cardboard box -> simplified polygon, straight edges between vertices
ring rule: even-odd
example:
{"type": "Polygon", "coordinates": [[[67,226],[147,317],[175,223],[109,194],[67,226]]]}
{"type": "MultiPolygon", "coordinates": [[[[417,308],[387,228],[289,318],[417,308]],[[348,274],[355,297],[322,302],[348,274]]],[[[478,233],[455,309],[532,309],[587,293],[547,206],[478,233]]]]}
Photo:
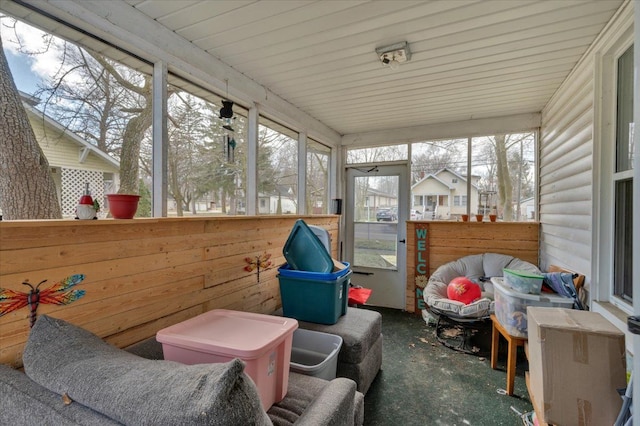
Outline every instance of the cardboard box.
{"type": "Polygon", "coordinates": [[[624,334],[599,313],[559,308],[529,307],[526,312],[529,320],[528,335],[528,346],[530,389],[532,399],[536,401],[542,412],[538,413],[546,423],[561,425],[610,425],[614,423],[621,407],[622,400],[616,389],[626,387],[626,355],[624,334]]]}

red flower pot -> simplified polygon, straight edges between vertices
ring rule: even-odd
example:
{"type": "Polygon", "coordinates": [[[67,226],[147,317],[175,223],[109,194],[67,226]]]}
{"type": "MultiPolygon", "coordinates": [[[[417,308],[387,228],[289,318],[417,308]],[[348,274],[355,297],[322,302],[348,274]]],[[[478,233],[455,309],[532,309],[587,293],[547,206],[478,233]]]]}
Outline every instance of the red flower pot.
{"type": "Polygon", "coordinates": [[[132,219],[136,213],[140,197],[139,195],[125,194],[107,194],[109,209],[111,216],[116,219],[132,219]]]}

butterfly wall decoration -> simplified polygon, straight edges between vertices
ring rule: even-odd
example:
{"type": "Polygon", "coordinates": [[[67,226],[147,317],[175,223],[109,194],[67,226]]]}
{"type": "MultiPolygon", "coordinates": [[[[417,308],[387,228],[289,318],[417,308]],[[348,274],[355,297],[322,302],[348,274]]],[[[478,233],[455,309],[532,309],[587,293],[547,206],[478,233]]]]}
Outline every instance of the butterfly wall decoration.
{"type": "Polygon", "coordinates": [[[0,288],[0,317],[28,305],[30,309],[30,328],[35,324],[37,309],[40,303],[46,304],[65,305],[69,304],[81,298],[85,294],[85,290],[81,289],[73,289],[73,287],[83,281],[86,276],[83,274],[75,274],[65,278],[49,287],[40,291],[40,286],[48,280],[44,280],[34,286],[27,281],[21,283],[30,288],[30,292],[21,292],[3,288],[0,288]]]}

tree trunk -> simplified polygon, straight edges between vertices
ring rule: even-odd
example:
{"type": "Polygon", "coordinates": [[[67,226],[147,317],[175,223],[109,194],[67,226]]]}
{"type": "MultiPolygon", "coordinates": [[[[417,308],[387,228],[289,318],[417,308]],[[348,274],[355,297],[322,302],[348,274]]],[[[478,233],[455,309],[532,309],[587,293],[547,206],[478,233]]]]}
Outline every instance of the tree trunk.
{"type": "Polygon", "coordinates": [[[506,139],[506,135],[495,135],[496,153],[497,171],[497,175],[499,203],[502,208],[502,219],[505,221],[513,221],[512,190],[512,183],[509,175],[507,154],[506,139]]]}
{"type": "Polygon", "coordinates": [[[151,107],[144,109],[139,116],[132,118],[127,124],[123,139],[120,163],[120,188],[118,192],[122,194],[139,194],[139,163],[140,147],[142,139],[146,130],[151,124],[151,107]]]}
{"type": "Polygon", "coordinates": [[[22,219],[57,219],[62,218],[60,203],[58,199],[55,184],[51,175],[49,164],[37,141],[21,101],[2,48],[2,39],[0,38],[0,199],[0,207],[2,211],[3,219],[11,220],[22,219]]]}

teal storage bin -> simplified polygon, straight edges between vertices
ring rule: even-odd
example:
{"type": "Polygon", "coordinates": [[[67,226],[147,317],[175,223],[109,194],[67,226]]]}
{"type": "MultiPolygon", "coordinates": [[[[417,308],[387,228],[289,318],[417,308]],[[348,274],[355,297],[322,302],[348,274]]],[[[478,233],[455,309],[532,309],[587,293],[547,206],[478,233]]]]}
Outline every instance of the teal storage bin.
{"type": "Polygon", "coordinates": [[[352,272],[349,268],[349,263],[344,264],[348,267],[343,270],[326,274],[294,270],[287,264],[280,267],[278,276],[284,316],[302,321],[331,325],[336,323],[342,315],[346,314],[348,301],[348,291],[352,272]]]}
{"type": "Polygon", "coordinates": [[[334,267],[332,258],[322,242],[302,219],[298,219],[295,223],[291,232],[283,248],[283,254],[291,269],[296,270],[312,272],[330,274],[334,267]]]}

